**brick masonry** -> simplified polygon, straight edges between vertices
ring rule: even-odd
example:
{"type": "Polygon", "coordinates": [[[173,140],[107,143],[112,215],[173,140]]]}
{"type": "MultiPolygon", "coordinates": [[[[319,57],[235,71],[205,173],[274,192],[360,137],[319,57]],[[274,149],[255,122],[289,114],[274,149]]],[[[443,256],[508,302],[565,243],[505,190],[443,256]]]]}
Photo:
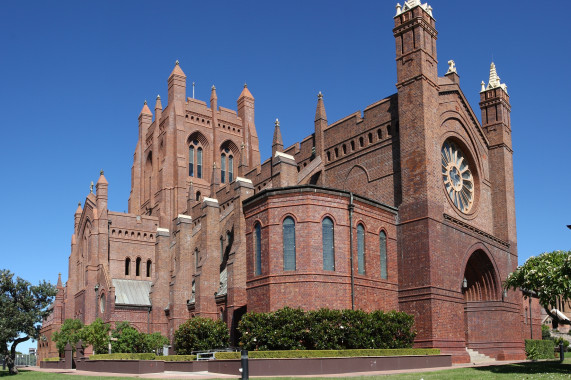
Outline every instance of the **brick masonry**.
{"type": "Polygon", "coordinates": [[[436,46],[437,32],[434,18],[428,8],[408,1],[394,20],[397,67],[396,93],[334,123],[328,123],[323,96],[318,96],[313,133],[299,143],[284,149],[278,123],[272,144],[272,157],[261,163],[254,119],[255,99],[246,85],[237,99],[237,111],[218,106],[215,87],[208,103],[186,96],[186,76],[177,62],[169,77],[167,106],[157,97],[153,115],[146,102],[139,116],[139,133],[131,174],[132,182],[128,214],[107,210],[107,182],[102,172],[95,189],[75,211],[67,284],[60,284],[52,316],[44,322],[38,350],[40,358],[54,356],[55,346],[49,338],[66,318],[78,318],[89,324],[98,316],[111,323],[128,319],[139,331],[157,331],[171,338],[180,324],[196,315],[225,320],[234,339],[236,326],[243,312],[271,311],[286,306],[316,309],[321,307],[403,311],[415,315],[416,347],[439,347],[457,362],[468,361],[466,346],[500,359],[524,358],[524,336],[529,333],[520,292],[502,293],[501,282],[518,266],[509,96],[502,86],[490,86],[481,92],[481,124],[461,91],[455,71],[438,78],[436,46]],[[442,178],[441,148],[445,142],[452,142],[463,152],[474,178],[474,205],[466,212],[459,210],[448,196],[442,178]],[[113,278],[152,282],[149,305],[116,305],[113,278]],[[283,221],[288,215],[295,220],[296,270],[283,270],[283,221]],[[334,270],[323,269],[322,222],[326,216],[334,221],[334,270]],[[357,225],[364,226],[365,274],[358,273],[357,225]],[[261,229],[261,274],[255,274],[254,227],[259,222],[261,229]],[[387,279],[381,277],[380,232],[387,234],[387,279]]]}

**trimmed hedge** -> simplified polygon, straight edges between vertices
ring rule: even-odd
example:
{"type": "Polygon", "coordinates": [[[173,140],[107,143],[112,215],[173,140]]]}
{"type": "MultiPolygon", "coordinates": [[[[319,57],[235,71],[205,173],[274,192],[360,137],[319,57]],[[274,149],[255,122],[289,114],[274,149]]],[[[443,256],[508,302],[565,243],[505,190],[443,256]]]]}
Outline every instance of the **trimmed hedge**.
{"type": "Polygon", "coordinates": [[[172,361],[176,362],[183,361],[192,361],[196,360],[196,355],[170,355],[166,356],[158,356],[154,359],[157,360],[172,361]]]}
{"type": "Polygon", "coordinates": [[[152,353],[113,353],[111,354],[100,354],[92,355],[88,358],[91,360],[154,360],[158,357],[152,353]]]}
{"type": "Polygon", "coordinates": [[[528,357],[534,359],[553,359],[555,355],[554,354],[555,343],[551,340],[535,340],[525,339],[525,350],[528,357]]]}
{"type": "Polygon", "coordinates": [[[176,352],[185,355],[189,355],[194,351],[205,351],[211,349],[223,348],[228,346],[229,342],[229,333],[227,325],[221,320],[213,320],[209,318],[199,317],[194,317],[181,324],[174,334],[174,348],[176,352]]]}
{"type": "Polygon", "coordinates": [[[413,328],[414,320],[413,316],[400,312],[392,311],[388,312],[378,311],[367,313],[361,310],[338,310],[322,309],[315,311],[305,312],[301,309],[294,309],[287,307],[270,313],[248,313],[243,316],[238,326],[238,330],[241,334],[240,345],[244,348],[250,350],[329,350],[352,349],[382,349],[411,348],[416,334],[413,328]]]}
{"type": "MultiPolygon", "coordinates": [[[[260,358],[320,358],[343,357],[355,357],[378,356],[400,356],[423,355],[440,355],[440,349],[362,349],[360,350],[302,350],[280,351],[252,351],[248,352],[248,356],[253,359],[260,358]]],[[[219,360],[240,359],[241,352],[217,352],[214,357],[219,360]]]]}
{"type": "Polygon", "coordinates": [[[51,358],[46,358],[41,361],[52,362],[56,362],[60,360],[60,358],[58,357],[49,357],[51,358]]]}

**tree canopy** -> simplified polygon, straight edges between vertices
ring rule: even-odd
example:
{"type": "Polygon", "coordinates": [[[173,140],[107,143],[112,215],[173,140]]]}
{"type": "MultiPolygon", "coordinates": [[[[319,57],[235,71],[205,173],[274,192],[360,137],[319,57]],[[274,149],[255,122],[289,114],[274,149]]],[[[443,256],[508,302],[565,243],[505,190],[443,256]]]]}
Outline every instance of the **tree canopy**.
{"type": "Polygon", "coordinates": [[[508,276],[504,284],[504,288],[520,289],[534,292],[536,293],[540,304],[551,318],[561,324],[569,324],[569,320],[562,320],[556,315],[551,312],[550,307],[557,305],[559,299],[565,302],[571,301],[571,251],[553,251],[555,252],[544,253],[535,257],[530,257],[527,261],[508,276]]]}
{"type": "Polygon", "coordinates": [[[42,280],[38,285],[33,285],[20,277],[14,278],[14,274],[3,268],[0,272],[0,353],[6,356],[8,366],[11,373],[18,373],[13,364],[16,353],[16,345],[30,339],[38,339],[42,320],[48,316],[52,310],[47,308],[52,302],[56,294],[56,287],[42,280]],[[11,342],[11,347],[9,352],[7,347],[11,342]]]}

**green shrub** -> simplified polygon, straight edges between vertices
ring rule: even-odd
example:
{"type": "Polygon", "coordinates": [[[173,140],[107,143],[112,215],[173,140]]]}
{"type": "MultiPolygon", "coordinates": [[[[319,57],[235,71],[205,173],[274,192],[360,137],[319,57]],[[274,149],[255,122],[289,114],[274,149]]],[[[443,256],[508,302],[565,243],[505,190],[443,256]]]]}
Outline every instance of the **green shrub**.
{"type": "Polygon", "coordinates": [[[167,356],[157,356],[155,360],[173,361],[177,362],[182,361],[192,361],[196,360],[196,355],[169,355],[167,356]]]}
{"type": "Polygon", "coordinates": [[[557,350],[559,346],[561,344],[563,344],[565,353],[567,350],[568,352],[569,342],[561,337],[553,337],[550,339],[554,341],[555,348],[556,346],[557,350]]]}
{"type": "Polygon", "coordinates": [[[525,340],[525,348],[526,354],[529,359],[554,359],[554,348],[555,346],[552,340],[529,340],[525,340]]]}
{"type": "Polygon", "coordinates": [[[543,325],[541,326],[542,332],[542,340],[550,339],[551,337],[550,330],[549,326],[545,325],[543,325]]]}
{"type": "MultiPolygon", "coordinates": [[[[440,349],[364,349],[362,350],[299,350],[277,351],[250,351],[248,354],[249,358],[255,359],[258,358],[302,358],[347,357],[382,356],[433,355],[440,355],[440,349]]],[[[215,356],[217,360],[240,359],[240,352],[216,352],[215,356]]]]}
{"type": "Polygon", "coordinates": [[[174,340],[174,347],[177,353],[181,355],[189,355],[194,351],[205,351],[211,349],[223,348],[228,346],[229,342],[229,333],[226,324],[220,320],[213,320],[209,318],[199,317],[194,317],[182,324],[175,333],[174,340]]]}
{"type": "Polygon", "coordinates": [[[338,310],[322,309],[315,311],[304,312],[300,309],[293,309],[286,307],[271,313],[248,313],[243,316],[239,324],[238,329],[241,334],[240,345],[246,349],[251,350],[293,350],[308,349],[312,350],[353,349],[373,349],[406,348],[411,347],[416,333],[413,329],[414,320],[412,316],[394,311],[389,312],[377,311],[367,313],[361,310],[338,310]]]}
{"type": "Polygon", "coordinates": [[[112,336],[117,339],[111,342],[112,348],[112,352],[117,353],[156,353],[165,345],[169,343],[168,339],[157,332],[152,334],[140,333],[126,321],[117,323],[114,331],[113,329],[112,336]]]}
{"type": "Polygon", "coordinates": [[[41,361],[52,362],[56,362],[60,360],[60,358],[58,357],[52,357],[48,358],[45,358],[41,361]]]}
{"type": "Polygon", "coordinates": [[[88,358],[91,360],[154,360],[157,358],[155,354],[151,353],[113,353],[111,354],[102,354],[92,355],[88,358]]]}
{"type": "Polygon", "coordinates": [[[70,343],[75,352],[75,347],[78,341],[83,338],[83,334],[82,330],[84,326],[80,320],[76,319],[66,319],[61,326],[60,330],[55,332],[52,336],[52,340],[56,342],[56,346],[60,354],[64,353],[65,346],[70,343]]]}

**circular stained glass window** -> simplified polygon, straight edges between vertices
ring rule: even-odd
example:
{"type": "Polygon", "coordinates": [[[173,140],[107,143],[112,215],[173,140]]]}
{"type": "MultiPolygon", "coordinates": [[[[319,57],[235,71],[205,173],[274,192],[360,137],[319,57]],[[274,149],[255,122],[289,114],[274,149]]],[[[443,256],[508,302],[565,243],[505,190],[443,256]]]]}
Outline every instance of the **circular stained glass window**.
{"type": "Polygon", "coordinates": [[[443,180],[446,192],[454,205],[463,213],[469,212],[473,204],[474,198],[474,180],[467,161],[466,157],[457,145],[450,141],[446,141],[443,145],[441,150],[442,158],[442,172],[443,180]]]}

